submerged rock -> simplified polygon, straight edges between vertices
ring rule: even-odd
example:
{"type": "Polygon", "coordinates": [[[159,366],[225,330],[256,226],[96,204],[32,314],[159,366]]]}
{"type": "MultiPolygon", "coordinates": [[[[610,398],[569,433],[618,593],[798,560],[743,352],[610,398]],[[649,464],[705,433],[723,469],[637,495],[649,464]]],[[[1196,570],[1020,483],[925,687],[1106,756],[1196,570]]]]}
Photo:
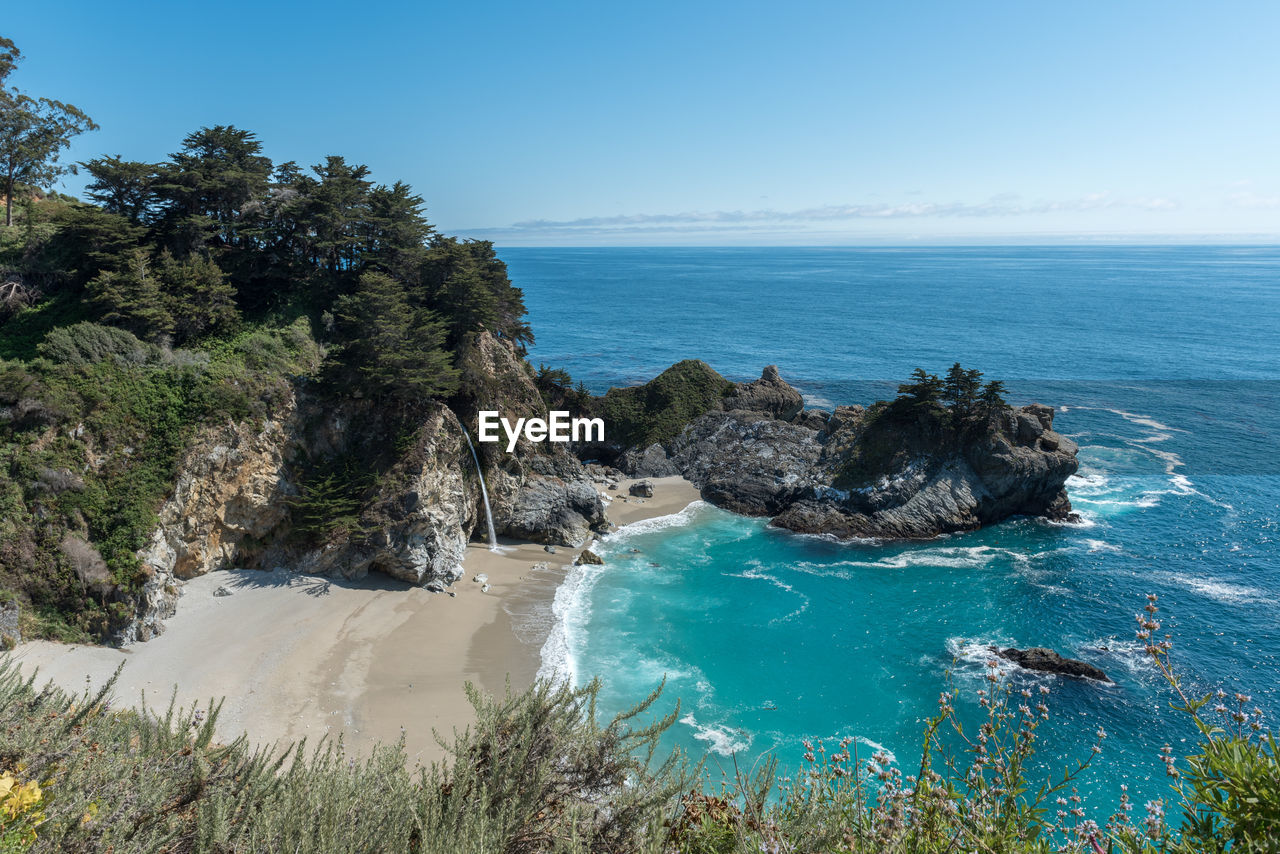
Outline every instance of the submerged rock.
{"type": "Polygon", "coordinates": [[[1012,662],[1026,669],[1079,678],[1086,678],[1108,683],[1112,682],[1101,669],[1080,660],[1067,658],[1048,648],[1035,647],[1023,650],[1011,647],[1002,649],[993,645],[990,649],[998,656],[1012,662]]]}

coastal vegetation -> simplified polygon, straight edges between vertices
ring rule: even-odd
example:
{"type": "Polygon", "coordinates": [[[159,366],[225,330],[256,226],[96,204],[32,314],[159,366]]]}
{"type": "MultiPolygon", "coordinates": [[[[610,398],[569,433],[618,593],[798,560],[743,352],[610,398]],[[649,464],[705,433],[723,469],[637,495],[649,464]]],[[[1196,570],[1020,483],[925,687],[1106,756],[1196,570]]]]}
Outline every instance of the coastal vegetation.
{"type": "Polygon", "coordinates": [[[738,852],[1130,852],[1136,854],[1275,851],[1280,842],[1280,773],[1275,742],[1245,696],[1190,696],[1179,678],[1153,596],[1139,616],[1138,638],[1171,689],[1172,703],[1196,724],[1200,742],[1184,757],[1168,746],[1150,761],[1170,783],[1169,796],[1133,805],[1126,794],[1106,816],[1093,816],[1072,784],[1085,766],[1106,761],[1105,732],[1099,729],[1093,754],[1046,781],[1030,770],[1039,725],[1051,715],[1049,688],[1024,682],[992,661],[976,695],[979,717],[960,715],[957,690],[948,686],[924,728],[920,766],[903,770],[883,754],[859,755],[854,741],[798,744],[799,770],[785,777],[776,762],[736,772],[716,788],[678,754],[660,755],[657,741],[679,714],[655,715],[660,689],[629,712],[602,723],[595,712],[598,683],[580,689],[541,681],[525,692],[495,699],[469,688],[477,723],[447,741],[448,759],[429,768],[408,768],[401,744],[377,747],[368,757],[348,756],[340,740],[255,751],[244,737],[223,745],[213,737],[220,705],[150,714],[114,707],[109,688],[75,697],[20,678],[10,664],[0,666],[0,848],[16,852],[510,852],[648,852],[668,854],[734,854],[738,852]]]}
{"type": "Polygon", "coordinates": [[[701,360],[685,360],[676,364],[645,384],[623,388],[612,388],[597,402],[597,410],[609,426],[610,441],[622,447],[643,448],[674,439],[689,422],[720,405],[721,400],[732,392],[734,385],[701,360]]]}
{"type": "MultiPolygon", "coordinates": [[[[414,510],[434,454],[466,453],[421,433],[426,411],[441,423],[505,393],[493,363],[533,342],[522,297],[489,243],[439,235],[409,185],[376,183],[366,167],[334,155],[309,168],[268,160],[255,134],[230,125],[197,129],[162,163],[103,156],[78,164],[90,175],[84,202],[49,191],[70,138],[95,126],[78,108],[7,87],[20,53],[0,38],[0,145],[6,193],[6,226],[0,230],[0,602],[21,604],[22,634],[79,642],[107,640],[137,616],[154,571],[138,558],[157,528],[157,509],[172,489],[182,455],[201,429],[273,418],[304,390],[317,411],[342,409],[351,441],[290,460],[299,481],[286,501],[290,538],[316,547],[414,510]]],[[[1141,619],[1140,638],[1202,738],[1193,754],[1156,757],[1175,787],[1168,798],[1091,820],[1072,784],[1079,767],[1050,782],[1032,778],[1029,764],[1048,705],[993,661],[977,701],[984,717],[963,721],[950,688],[924,729],[921,765],[908,775],[882,755],[858,756],[855,742],[796,746],[801,769],[787,777],[772,762],[714,786],[679,754],[661,755],[658,741],[678,715],[655,716],[657,692],[629,713],[602,722],[595,711],[598,688],[546,683],[496,699],[471,690],[477,722],[445,743],[448,759],[427,769],[410,768],[401,744],[350,756],[339,741],[254,749],[247,737],[221,744],[215,736],[220,705],[155,713],[119,707],[110,688],[74,697],[0,664],[0,852],[368,852],[648,852],[1097,851],[1165,852],[1274,850],[1280,847],[1276,747],[1245,697],[1189,697],[1176,675],[1151,602],[1141,619]]],[[[563,371],[513,360],[501,369],[527,379],[535,404],[564,405],[606,418],[619,451],[673,443],[691,422],[715,412],[746,440],[793,441],[797,459],[842,426],[859,441],[837,484],[860,485],[900,469],[917,452],[959,448],[994,421],[1014,419],[1001,385],[957,364],[942,378],[919,370],[893,400],[855,416],[803,413],[803,400],[772,371],[753,384],[732,383],[700,361],[682,361],[650,383],[593,398],[563,371]]],[[[1046,450],[1047,425],[1038,422],[1022,447],[1028,457],[1046,450]]],[[[551,491],[524,508],[536,523],[563,497],[551,491]]]]}
{"type": "Polygon", "coordinates": [[[304,385],[316,399],[369,401],[379,408],[377,429],[388,441],[306,461],[304,482],[294,503],[299,538],[324,538],[376,492],[378,477],[395,459],[372,446],[403,448],[422,408],[435,400],[475,396],[472,340],[483,330],[521,349],[532,341],[521,292],[511,284],[491,244],[441,236],[425,218],[423,201],[405,182],[375,183],[366,167],[333,155],[309,169],[268,159],[255,133],[231,126],[204,127],[186,136],[169,160],[153,164],[105,155],[77,165],[88,173],[87,203],[41,189],[76,166],[57,159],[74,135],[96,127],[81,111],[53,99],[29,97],[7,82],[22,56],[12,42],[0,39],[0,160],[6,165],[6,225],[0,233],[0,590],[21,603],[26,636],[104,640],[134,617],[146,573],[137,556],[155,529],[157,508],[172,484],[179,457],[199,426],[264,417],[277,410],[290,389],[304,385]]]}
{"type": "Polygon", "coordinates": [[[1004,415],[1010,409],[1003,396],[1007,392],[1003,382],[995,380],[982,384],[982,371],[964,368],[957,361],[947,372],[944,379],[921,368],[914,369],[909,381],[898,386],[898,395],[894,400],[878,402],[869,407],[856,443],[851,443],[848,454],[837,475],[835,485],[845,488],[865,487],[901,468],[909,459],[940,447],[957,451],[977,434],[987,431],[993,419],[1004,415]]]}

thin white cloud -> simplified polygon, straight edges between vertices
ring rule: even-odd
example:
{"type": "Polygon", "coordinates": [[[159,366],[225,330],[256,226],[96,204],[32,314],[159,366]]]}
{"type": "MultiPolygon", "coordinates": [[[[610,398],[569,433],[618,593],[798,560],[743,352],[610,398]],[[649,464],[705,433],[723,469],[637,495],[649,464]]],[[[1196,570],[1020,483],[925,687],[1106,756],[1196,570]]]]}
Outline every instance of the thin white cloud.
{"type": "Polygon", "coordinates": [[[929,218],[981,218],[1030,216],[1056,213],[1127,209],[1151,211],[1170,211],[1179,208],[1177,201],[1163,197],[1123,198],[1104,192],[1090,194],[1071,200],[1024,202],[1017,195],[1003,194],[980,203],[948,202],[871,203],[820,206],[787,211],[770,209],[723,211],[691,211],[676,213],[638,214],[586,217],[569,220],[536,219],[518,222],[503,230],[510,233],[529,232],[581,232],[623,231],[630,232],[692,227],[713,230],[774,225],[828,224],[842,221],[929,218]]]}
{"type": "Polygon", "coordinates": [[[1256,193],[1250,190],[1230,194],[1227,198],[1227,203],[1232,207],[1247,210],[1266,210],[1280,208],[1280,195],[1267,195],[1256,193]]]}

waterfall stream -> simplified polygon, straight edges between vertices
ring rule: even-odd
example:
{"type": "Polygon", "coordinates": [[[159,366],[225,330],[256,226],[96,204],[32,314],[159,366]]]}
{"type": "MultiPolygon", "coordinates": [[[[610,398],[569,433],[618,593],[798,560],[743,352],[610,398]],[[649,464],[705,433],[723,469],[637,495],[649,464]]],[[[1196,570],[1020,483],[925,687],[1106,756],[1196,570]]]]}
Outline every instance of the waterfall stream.
{"type": "Polygon", "coordinates": [[[476,465],[477,475],[480,482],[487,524],[489,546],[491,550],[497,551],[498,547],[487,489],[477,454],[468,432],[464,429],[464,434],[476,465]]]}

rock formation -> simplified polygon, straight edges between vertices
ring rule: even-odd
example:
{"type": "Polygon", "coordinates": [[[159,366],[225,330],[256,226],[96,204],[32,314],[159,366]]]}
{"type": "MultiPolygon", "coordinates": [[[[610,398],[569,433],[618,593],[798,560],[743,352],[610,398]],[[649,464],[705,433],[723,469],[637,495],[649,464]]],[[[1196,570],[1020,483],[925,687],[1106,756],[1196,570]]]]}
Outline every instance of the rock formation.
{"type": "MultiPolygon", "coordinates": [[[[390,428],[371,401],[313,399],[293,393],[271,417],[207,428],[198,434],[182,458],[173,490],[158,513],[159,522],[147,547],[138,553],[146,575],[135,620],[114,635],[115,642],[145,641],[163,631],[163,621],[173,615],[183,580],[223,568],[285,568],[356,579],[376,571],[413,585],[442,590],[459,578],[467,541],[484,525],[479,483],[459,414],[441,402],[426,403],[413,433],[379,474],[357,509],[353,524],[328,531],[318,540],[297,535],[290,507],[304,485],[308,464],[364,451],[366,457],[393,445],[390,428]]],[[[522,441],[511,455],[479,447],[499,534],[550,544],[577,546],[607,524],[603,501],[582,464],[560,444],[522,441]]],[[[474,429],[474,408],[501,408],[515,417],[546,416],[526,363],[510,343],[482,332],[475,345],[473,369],[481,373],[494,398],[463,409],[474,429]]]]}
{"type": "Polygon", "coordinates": [[[618,455],[618,465],[634,476],[651,476],[674,469],[698,486],[705,500],[735,512],[770,517],[780,527],[842,539],[861,538],[912,539],[974,529],[1019,514],[1062,520],[1071,510],[1063,484],[1078,468],[1075,443],[1053,431],[1053,408],[1037,404],[1003,411],[953,427],[941,407],[918,413],[893,404],[837,407],[833,413],[801,409],[802,397],[770,366],[756,382],[732,385],[716,406],[689,421],[674,439],[642,450],[628,449],[618,455]]]}
{"type": "Polygon", "coordinates": [[[1023,650],[1015,648],[1000,648],[992,645],[991,651],[1001,658],[1008,660],[1026,669],[1079,678],[1086,678],[1109,683],[1111,681],[1102,670],[1085,662],[1064,657],[1055,651],[1046,648],[1036,647],[1023,650]]]}

